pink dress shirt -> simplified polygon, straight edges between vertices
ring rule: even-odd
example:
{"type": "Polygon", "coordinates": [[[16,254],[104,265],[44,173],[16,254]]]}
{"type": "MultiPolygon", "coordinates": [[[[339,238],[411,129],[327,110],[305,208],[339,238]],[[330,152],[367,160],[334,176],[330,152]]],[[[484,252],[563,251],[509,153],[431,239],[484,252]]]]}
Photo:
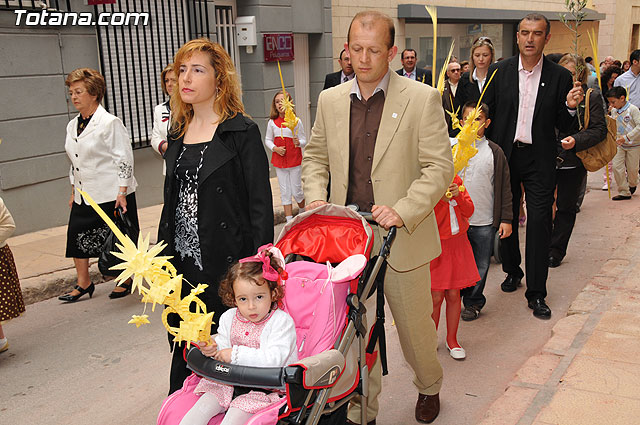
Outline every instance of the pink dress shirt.
{"type": "Polygon", "coordinates": [[[518,118],[516,129],[514,142],[518,141],[523,143],[532,144],[532,124],[538,89],[540,82],[543,58],[541,57],[539,61],[534,67],[532,71],[528,71],[523,68],[521,57],[519,57],[518,73],[519,79],[519,95],[518,118]]]}

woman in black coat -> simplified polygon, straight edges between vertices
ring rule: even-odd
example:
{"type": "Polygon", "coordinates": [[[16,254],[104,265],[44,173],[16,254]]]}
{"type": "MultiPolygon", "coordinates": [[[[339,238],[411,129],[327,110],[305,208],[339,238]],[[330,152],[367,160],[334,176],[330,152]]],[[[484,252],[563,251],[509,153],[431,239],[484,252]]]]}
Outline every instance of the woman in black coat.
{"type": "MultiPolygon", "coordinates": [[[[589,120],[588,127],[584,128],[585,107],[586,101],[581,102],[578,107],[579,119],[583,129],[576,128],[569,134],[559,134],[556,182],[556,211],[553,223],[551,242],[549,254],[549,267],[558,267],[565,256],[576,218],[578,201],[582,185],[587,173],[576,152],[588,149],[602,141],[607,136],[607,129],[602,98],[599,94],[592,91],[589,97],[589,120]]],[[[581,82],[586,94],[587,90],[586,82],[588,69],[583,58],[572,54],[567,54],[560,59],[559,64],[563,66],[573,74],[575,80],[581,82]],[[576,68],[581,70],[577,73],[576,68]]]]}
{"type": "MultiPolygon", "coordinates": [[[[167,168],[164,189],[164,205],[161,217],[158,240],[164,240],[168,245],[164,252],[173,256],[172,263],[192,286],[202,283],[210,285],[199,298],[206,304],[208,312],[214,311],[214,323],[226,309],[218,295],[218,283],[232,264],[240,259],[254,254],[260,246],[273,241],[273,210],[267,158],[257,125],[244,115],[239,82],[231,59],[221,46],[206,39],[188,41],[175,55],[174,71],[178,78],[178,87],[171,99],[172,122],[165,159],[167,168]]],[[[180,389],[189,372],[184,361],[182,347],[174,347],[170,381],[170,394],[180,389]]],[[[171,314],[168,322],[173,326],[179,326],[179,316],[171,314]]],[[[183,282],[182,297],[190,292],[191,286],[183,282]]]]}
{"type": "Polygon", "coordinates": [[[491,40],[487,37],[480,37],[474,41],[471,47],[470,67],[470,71],[463,74],[460,80],[460,85],[459,90],[461,90],[462,98],[459,104],[463,105],[467,102],[472,101],[477,103],[480,97],[483,88],[490,77],[488,74],[488,68],[495,60],[495,50],[491,40]]]}

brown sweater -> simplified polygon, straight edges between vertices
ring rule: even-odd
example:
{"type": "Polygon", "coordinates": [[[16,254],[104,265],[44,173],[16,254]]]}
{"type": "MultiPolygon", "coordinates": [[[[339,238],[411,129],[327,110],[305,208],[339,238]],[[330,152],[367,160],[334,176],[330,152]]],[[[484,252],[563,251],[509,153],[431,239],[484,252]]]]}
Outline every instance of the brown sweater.
{"type": "Polygon", "coordinates": [[[499,228],[500,223],[511,223],[513,219],[512,196],[510,181],[510,175],[508,163],[505,155],[501,148],[493,142],[488,139],[488,143],[492,151],[494,160],[494,197],[493,220],[493,227],[499,228]]]}

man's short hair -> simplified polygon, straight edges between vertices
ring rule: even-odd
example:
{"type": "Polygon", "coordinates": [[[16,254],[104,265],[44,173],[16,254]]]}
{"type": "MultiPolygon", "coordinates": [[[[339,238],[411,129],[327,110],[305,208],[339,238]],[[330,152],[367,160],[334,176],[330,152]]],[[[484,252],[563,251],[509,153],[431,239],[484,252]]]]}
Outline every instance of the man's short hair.
{"type": "Polygon", "coordinates": [[[587,56],[585,59],[585,62],[590,63],[594,60],[593,59],[591,56],[587,56]]]}
{"type": "Polygon", "coordinates": [[[413,52],[416,56],[416,60],[417,58],[417,54],[415,50],[416,49],[408,48],[406,49],[404,49],[401,54],[401,59],[404,59],[404,54],[407,52],[413,52]]]}
{"type": "Polygon", "coordinates": [[[341,61],[343,60],[342,56],[345,52],[346,50],[343,48],[340,53],[339,56],[339,60],[341,61]]]}
{"type": "Polygon", "coordinates": [[[547,17],[541,14],[537,13],[531,13],[527,15],[522,19],[522,20],[518,22],[517,28],[517,32],[519,32],[520,24],[521,22],[525,20],[532,21],[537,21],[544,20],[546,24],[545,35],[545,36],[549,35],[550,31],[550,22],[547,17]]]}
{"type": "Polygon", "coordinates": [[[373,10],[375,11],[363,11],[356,14],[349,25],[347,43],[350,41],[350,32],[354,22],[358,20],[363,27],[368,28],[375,24],[377,21],[381,21],[387,25],[388,33],[387,47],[390,49],[394,46],[395,40],[395,29],[393,21],[389,16],[381,12],[373,10]]]}
{"type": "Polygon", "coordinates": [[[627,93],[627,92],[625,88],[620,86],[615,86],[606,91],[605,97],[608,98],[616,98],[625,97],[626,99],[627,93]]]}
{"type": "MultiPolygon", "coordinates": [[[[468,101],[463,105],[462,110],[462,117],[464,120],[465,113],[468,109],[472,109],[476,108],[476,106],[477,102],[473,101],[468,101]]],[[[481,113],[485,118],[489,118],[489,110],[490,112],[488,105],[483,102],[479,105],[479,109],[481,113]]]]}
{"type": "Polygon", "coordinates": [[[637,49],[633,51],[630,56],[630,62],[632,65],[634,60],[639,61],[640,61],[640,49],[637,49]]]}

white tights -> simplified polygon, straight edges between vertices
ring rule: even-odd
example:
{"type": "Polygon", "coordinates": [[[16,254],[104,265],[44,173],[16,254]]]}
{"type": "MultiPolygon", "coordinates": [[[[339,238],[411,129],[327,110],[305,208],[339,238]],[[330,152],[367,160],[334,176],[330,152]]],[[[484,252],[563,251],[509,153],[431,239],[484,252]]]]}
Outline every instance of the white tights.
{"type": "MultiPolygon", "coordinates": [[[[194,405],[181,420],[180,425],[207,425],[211,418],[223,412],[224,408],[220,405],[214,394],[204,392],[194,405]]],[[[223,420],[220,425],[244,425],[250,419],[253,414],[245,412],[237,408],[231,407],[227,412],[223,420]]]]}

